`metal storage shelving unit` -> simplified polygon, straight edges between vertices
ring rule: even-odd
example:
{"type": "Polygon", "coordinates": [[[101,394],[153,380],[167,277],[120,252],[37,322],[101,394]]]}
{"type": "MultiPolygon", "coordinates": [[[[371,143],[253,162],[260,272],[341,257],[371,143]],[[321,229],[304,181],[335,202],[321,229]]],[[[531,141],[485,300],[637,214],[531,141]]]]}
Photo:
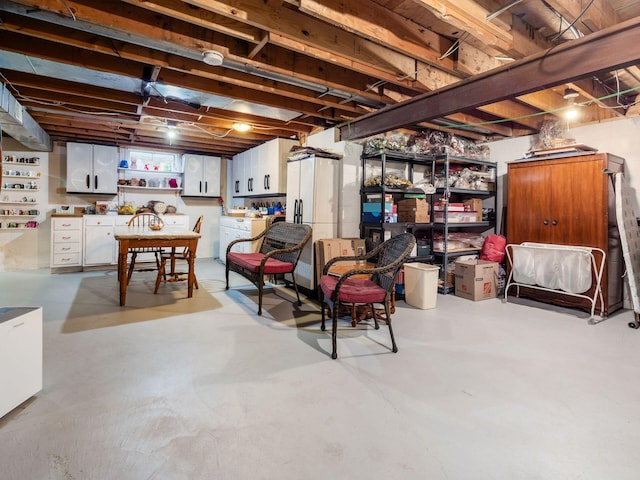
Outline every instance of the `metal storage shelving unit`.
{"type": "Polygon", "coordinates": [[[433,247],[434,263],[441,265],[439,292],[445,294],[454,292],[454,285],[452,281],[448,281],[447,266],[458,257],[470,254],[476,254],[480,252],[480,246],[469,246],[460,248],[451,244],[450,234],[458,232],[474,233],[480,235],[485,234],[496,228],[496,204],[497,198],[496,163],[492,162],[448,155],[438,155],[434,157],[434,180],[436,187],[436,193],[433,200],[443,202],[442,218],[439,222],[434,218],[432,231],[434,235],[433,247]],[[483,217],[481,221],[466,221],[458,222],[452,221],[452,212],[448,210],[452,203],[463,202],[472,198],[481,200],[483,208],[483,217]],[[439,232],[442,236],[442,245],[434,238],[439,232]]]}
{"type": "Polygon", "coordinates": [[[411,261],[429,262],[433,260],[432,251],[432,221],[423,223],[417,222],[401,222],[387,221],[388,217],[385,213],[387,202],[387,196],[391,197],[393,203],[403,199],[419,196],[424,196],[429,205],[430,220],[432,216],[432,194],[427,194],[421,189],[386,183],[385,179],[392,177],[396,178],[399,182],[408,181],[412,184],[420,180],[426,180],[433,184],[433,157],[429,156],[402,152],[384,150],[379,152],[362,155],[362,165],[363,171],[361,191],[361,209],[360,236],[369,243],[368,247],[373,246],[397,234],[407,231],[416,234],[420,232],[426,232],[427,243],[418,251],[416,256],[412,257],[411,261]],[[379,209],[375,207],[379,212],[379,217],[374,221],[370,218],[366,218],[365,205],[375,203],[379,199],[379,209]]]}

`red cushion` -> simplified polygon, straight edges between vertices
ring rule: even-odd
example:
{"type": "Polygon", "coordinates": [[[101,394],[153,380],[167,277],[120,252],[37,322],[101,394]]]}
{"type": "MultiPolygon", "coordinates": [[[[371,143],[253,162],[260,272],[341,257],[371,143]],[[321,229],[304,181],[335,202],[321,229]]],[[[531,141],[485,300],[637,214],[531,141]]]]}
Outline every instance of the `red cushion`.
{"type": "MultiPolygon", "coordinates": [[[[383,303],[386,297],[386,290],[374,282],[368,279],[354,278],[348,278],[341,286],[339,292],[339,301],[347,303],[361,303],[365,304],[372,303],[383,303]]],[[[331,298],[336,287],[339,277],[328,275],[323,275],[320,280],[321,287],[325,297],[331,298]]]]}
{"type": "MultiPolygon", "coordinates": [[[[259,272],[260,265],[265,255],[261,253],[247,253],[229,252],[227,260],[255,273],[259,272]]],[[[270,257],[265,263],[264,274],[269,274],[290,273],[294,270],[294,265],[288,262],[284,262],[270,257]]]]}

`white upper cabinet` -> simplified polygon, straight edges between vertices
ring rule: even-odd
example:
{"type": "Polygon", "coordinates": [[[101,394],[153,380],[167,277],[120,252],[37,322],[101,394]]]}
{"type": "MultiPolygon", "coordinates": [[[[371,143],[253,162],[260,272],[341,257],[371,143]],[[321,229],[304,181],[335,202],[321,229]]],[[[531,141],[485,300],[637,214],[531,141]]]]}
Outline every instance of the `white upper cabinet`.
{"type": "Polygon", "coordinates": [[[300,143],[296,140],[278,138],[270,141],[234,156],[233,161],[233,188],[234,196],[240,197],[245,196],[266,196],[270,195],[277,196],[286,193],[287,179],[287,160],[291,147],[300,143]]]}
{"type": "Polygon", "coordinates": [[[217,157],[189,154],[184,154],[184,179],[183,196],[220,197],[220,180],[221,158],[217,157]]]}
{"type": "Polygon", "coordinates": [[[117,168],[119,160],[117,147],[109,146],[74,143],[67,143],[67,193],[93,193],[116,194],[118,177],[117,168]]]}

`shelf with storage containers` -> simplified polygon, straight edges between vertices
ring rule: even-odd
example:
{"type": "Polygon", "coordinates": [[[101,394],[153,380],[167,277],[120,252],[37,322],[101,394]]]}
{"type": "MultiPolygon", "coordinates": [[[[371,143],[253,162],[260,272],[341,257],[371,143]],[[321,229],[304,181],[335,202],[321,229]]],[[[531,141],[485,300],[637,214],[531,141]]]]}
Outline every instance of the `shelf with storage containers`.
{"type": "Polygon", "coordinates": [[[361,237],[369,243],[369,248],[376,245],[396,234],[408,231],[415,234],[418,243],[413,260],[422,261],[431,261],[432,239],[432,193],[424,193],[433,190],[433,158],[429,156],[392,151],[381,151],[362,155],[363,181],[361,189],[361,237]]]}
{"type": "Polygon", "coordinates": [[[184,171],[182,158],[175,154],[169,153],[128,149],[125,154],[126,158],[120,161],[117,170],[118,177],[117,184],[119,194],[123,195],[128,191],[158,190],[178,194],[182,191],[184,171]]]}
{"type": "Polygon", "coordinates": [[[434,159],[434,185],[436,190],[433,207],[433,247],[434,263],[441,265],[439,293],[452,293],[455,287],[453,277],[455,260],[462,255],[479,254],[485,236],[496,229],[496,204],[497,198],[496,163],[492,162],[448,155],[436,155],[434,159]]]}
{"type": "Polygon", "coordinates": [[[0,201],[0,230],[37,228],[39,224],[38,219],[42,212],[37,208],[38,202],[37,194],[40,190],[41,173],[40,168],[40,157],[14,155],[5,155],[2,160],[2,164],[0,189],[2,194],[0,201]]]}

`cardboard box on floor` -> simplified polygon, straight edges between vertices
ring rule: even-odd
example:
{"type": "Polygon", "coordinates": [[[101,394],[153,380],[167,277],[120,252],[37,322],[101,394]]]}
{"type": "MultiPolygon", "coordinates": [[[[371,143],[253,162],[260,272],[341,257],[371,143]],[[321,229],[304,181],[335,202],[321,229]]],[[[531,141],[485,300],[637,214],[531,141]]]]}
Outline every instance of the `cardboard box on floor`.
{"type": "MultiPolygon", "coordinates": [[[[334,238],[330,239],[321,239],[316,242],[316,280],[318,282],[327,261],[338,256],[350,256],[361,255],[366,253],[365,240],[357,238],[334,238]]],[[[351,261],[340,261],[333,265],[338,266],[356,265],[351,261]]]]}
{"type": "Polygon", "coordinates": [[[461,297],[475,301],[493,298],[496,297],[499,270],[498,263],[494,262],[479,260],[462,260],[455,263],[455,295],[461,297]]]}

